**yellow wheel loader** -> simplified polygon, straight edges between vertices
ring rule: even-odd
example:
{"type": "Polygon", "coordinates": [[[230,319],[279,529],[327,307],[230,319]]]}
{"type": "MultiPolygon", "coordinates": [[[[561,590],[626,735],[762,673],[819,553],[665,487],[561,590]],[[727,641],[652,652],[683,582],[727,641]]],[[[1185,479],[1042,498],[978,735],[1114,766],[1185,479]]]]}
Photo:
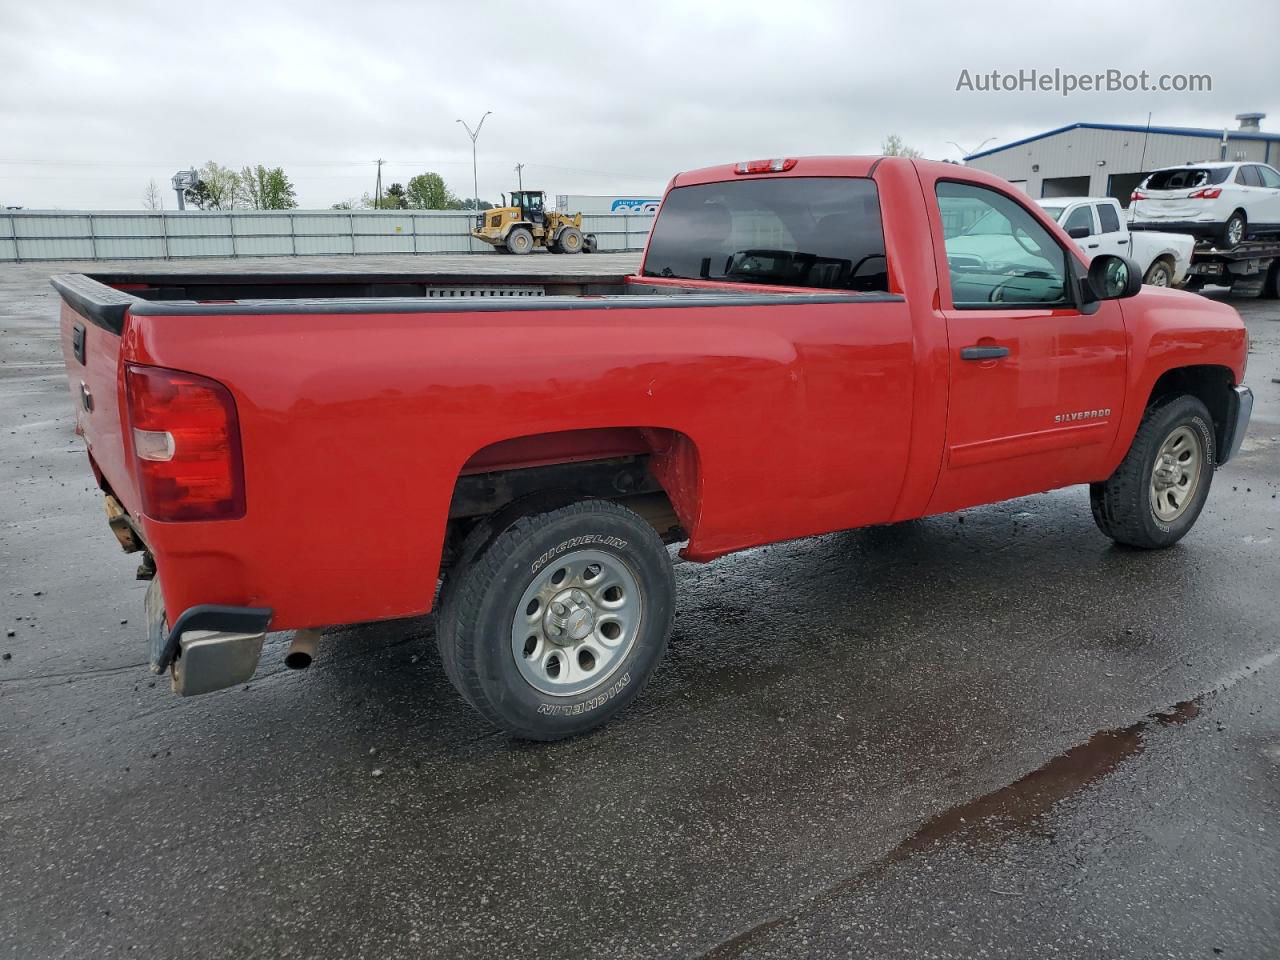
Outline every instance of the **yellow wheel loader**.
{"type": "Polygon", "coordinates": [[[544,209],[544,191],[520,190],[512,193],[511,204],[490,209],[477,215],[472,236],[493,246],[500,252],[522,255],[529,253],[537,246],[542,246],[554,253],[576,254],[582,252],[595,252],[595,235],[583,235],[581,228],[582,218],[580,213],[570,215],[544,209]]]}

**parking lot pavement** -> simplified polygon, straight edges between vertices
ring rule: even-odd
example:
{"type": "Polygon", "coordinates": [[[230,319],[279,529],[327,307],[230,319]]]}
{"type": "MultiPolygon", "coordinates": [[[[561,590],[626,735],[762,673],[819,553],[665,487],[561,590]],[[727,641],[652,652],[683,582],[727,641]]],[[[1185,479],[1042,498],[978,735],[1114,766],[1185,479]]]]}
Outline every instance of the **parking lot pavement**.
{"type": "MultiPolygon", "coordinates": [[[[1238,300],[1253,339],[1248,375],[1258,401],[1242,454],[1219,473],[1197,529],[1177,548],[1152,554],[1116,548],[1096,531],[1081,487],[903,525],[765,547],[707,565],[678,564],[680,603],[669,657],[641,699],[618,723],[558,746],[515,743],[489,729],[453,694],[436,661],[431,618],[331,631],[309,672],[283,671],[283,635],[272,635],[258,678],[242,688],[182,701],[145,673],[140,584],[108,531],[73,424],[55,336],[56,297],[43,279],[67,264],[0,267],[0,820],[0,957],[542,957],[738,956],[1007,957],[1270,957],[1280,939],[1280,498],[1280,304],[1238,300]]],[[[510,257],[263,261],[267,269],[510,269],[510,257]]],[[[633,268],[636,256],[580,257],[572,267],[610,272],[633,268]]],[[[564,268],[550,256],[513,262],[520,268],[564,268]]],[[[244,270],[249,263],[221,261],[200,268],[244,270]]]]}

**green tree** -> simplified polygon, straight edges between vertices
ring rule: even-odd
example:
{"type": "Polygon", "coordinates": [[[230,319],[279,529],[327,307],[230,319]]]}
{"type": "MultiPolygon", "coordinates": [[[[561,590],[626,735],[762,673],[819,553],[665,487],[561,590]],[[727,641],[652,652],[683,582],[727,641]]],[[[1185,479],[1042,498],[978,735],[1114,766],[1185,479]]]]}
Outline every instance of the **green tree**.
{"type": "Polygon", "coordinates": [[[409,205],[407,194],[403,185],[397,182],[388,185],[379,205],[380,209],[406,209],[409,205]]]}
{"type": "Polygon", "coordinates": [[[229,210],[234,208],[241,191],[239,174],[229,168],[220,166],[215,161],[208,161],[199,171],[199,178],[195,186],[186,190],[185,199],[201,210],[229,210]]]}
{"type": "Polygon", "coordinates": [[[408,182],[406,191],[409,207],[416,209],[439,210],[457,209],[460,201],[451,193],[440,174],[433,172],[426,172],[412,177],[408,182]]]}
{"type": "Polygon", "coordinates": [[[293,185],[280,167],[268,168],[260,164],[254,167],[244,167],[238,175],[238,189],[243,205],[252,209],[269,210],[293,209],[297,207],[293,185]]]}
{"type": "Polygon", "coordinates": [[[891,133],[882,143],[882,154],[886,156],[898,156],[910,158],[918,158],[922,156],[920,151],[905,144],[900,136],[891,133]]]}

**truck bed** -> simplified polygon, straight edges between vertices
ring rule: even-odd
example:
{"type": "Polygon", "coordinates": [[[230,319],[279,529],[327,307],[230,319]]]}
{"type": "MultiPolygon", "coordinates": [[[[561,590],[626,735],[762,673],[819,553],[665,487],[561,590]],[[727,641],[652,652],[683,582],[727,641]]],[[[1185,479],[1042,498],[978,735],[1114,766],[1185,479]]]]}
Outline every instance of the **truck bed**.
{"type": "Polygon", "coordinates": [[[648,283],[632,275],[564,274],[330,274],[318,273],[206,274],[177,272],[68,274],[51,277],[51,283],[78,313],[105,329],[121,333],[126,310],[138,316],[271,313],[399,313],[553,309],[672,306],[672,296],[689,296],[688,306],[789,302],[841,302],[883,299],[888,295],[829,290],[797,291],[731,283],[698,284],[648,283]]]}

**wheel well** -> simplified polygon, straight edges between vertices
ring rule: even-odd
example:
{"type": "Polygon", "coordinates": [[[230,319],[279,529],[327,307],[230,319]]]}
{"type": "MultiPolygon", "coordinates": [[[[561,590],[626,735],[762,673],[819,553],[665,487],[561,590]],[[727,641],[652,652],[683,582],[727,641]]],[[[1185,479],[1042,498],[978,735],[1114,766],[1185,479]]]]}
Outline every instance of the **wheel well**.
{"type": "Polygon", "coordinates": [[[1203,365],[1178,368],[1167,371],[1156,381],[1150,396],[1148,407],[1182,395],[1193,395],[1204,403],[1212,418],[1216,445],[1219,451],[1223,451],[1229,426],[1231,389],[1234,379],[1232,372],[1226,367],[1203,365]]]}
{"type": "Polygon", "coordinates": [[[455,483],[450,506],[445,555],[446,565],[471,528],[484,518],[524,500],[597,498],[613,500],[635,510],[668,542],[687,540],[698,516],[700,487],[697,451],[692,441],[684,433],[666,428],[630,427],[583,429],[517,437],[489,445],[474,454],[463,467],[455,483]]]}

